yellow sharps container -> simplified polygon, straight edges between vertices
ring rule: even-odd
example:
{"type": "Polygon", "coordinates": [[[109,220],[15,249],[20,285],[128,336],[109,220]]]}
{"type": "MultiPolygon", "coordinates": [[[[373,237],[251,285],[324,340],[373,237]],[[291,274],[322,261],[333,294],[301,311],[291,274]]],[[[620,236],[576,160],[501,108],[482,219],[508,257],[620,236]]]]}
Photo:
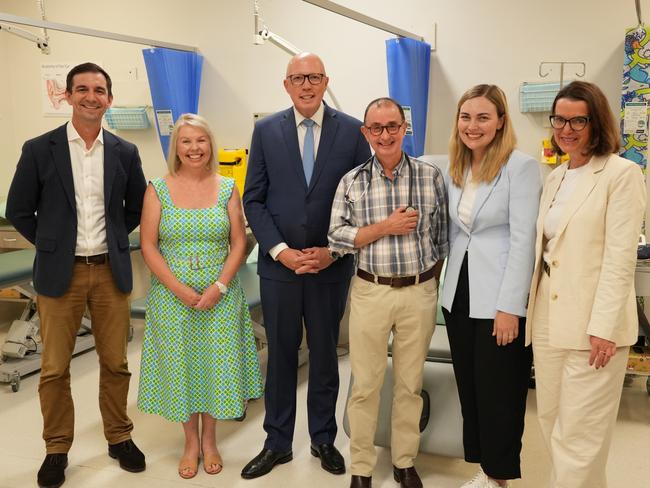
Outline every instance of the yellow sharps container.
{"type": "Polygon", "coordinates": [[[247,166],[247,149],[219,149],[218,151],[219,173],[224,176],[234,178],[241,197],[242,193],[243,195],[247,166]]]}

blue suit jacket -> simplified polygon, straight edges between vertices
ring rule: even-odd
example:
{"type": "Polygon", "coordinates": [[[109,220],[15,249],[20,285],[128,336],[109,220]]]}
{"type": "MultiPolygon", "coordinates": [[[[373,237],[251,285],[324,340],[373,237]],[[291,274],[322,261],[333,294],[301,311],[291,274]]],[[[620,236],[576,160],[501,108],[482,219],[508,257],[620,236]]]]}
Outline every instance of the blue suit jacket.
{"type": "MultiPolygon", "coordinates": [[[[360,130],[360,121],[325,105],[322,129],[311,182],[308,187],[304,176],[293,108],[276,113],[257,122],[253,133],[243,201],[246,217],[259,244],[258,273],[261,277],[281,281],[296,281],[302,278],[269,256],[269,249],[284,241],[290,248],[299,249],[316,246],[324,247],[328,245],[327,235],[332,203],[337,186],[343,175],[369,158],[370,149],[360,130]]],[[[350,278],[352,271],[352,257],[348,256],[339,260],[312,277],[323,282],[339,282],[350,278]]]]}
{"type": "Polygon", "coordinates": [[[493,319],[497,310],[524,317],[526,313],[527,298],[533,269],[535,249],[536,222],[542,185],[538,163],[528,155],[515,150],[495,178],[487,183],[481,183],[478,187],[472,214],[471,228],[461,222],[458,215],[458,206],[464,189],[453,184],[447,170],[445,180],[448,193],[450,222],[449,233],[450,251],[447,263],[441,303],[442,307],[451,311],[462,263],[467,249],[470,296],[470,318],[493,319]]]}
{"type": "MultiPolygon", "coordinates": [[[[77,216],[74,185],[68,140],[65,125],[28,141],[24,145],[8,195],[6,216],[20,233],[36,247],[33,278],[35,288],[39,294],[56,297],[64,294],[68,289],[72,276],[77,236],[77,216]]],[[[104,188],[106,233],[110,265],[117,286],[124,294],[132,290],[132,275],[128,235],[139,223],[146,182],[142,171],[140,158],[136,146],[104,130],[104,188]]]]}

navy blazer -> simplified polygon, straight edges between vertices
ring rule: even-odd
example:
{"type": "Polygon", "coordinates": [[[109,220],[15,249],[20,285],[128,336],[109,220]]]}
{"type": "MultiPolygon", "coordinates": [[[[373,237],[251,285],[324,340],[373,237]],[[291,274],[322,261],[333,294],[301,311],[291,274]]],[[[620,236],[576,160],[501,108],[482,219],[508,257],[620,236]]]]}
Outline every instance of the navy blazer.
{"type": "MultiPolygon", "coordinates": [[[[36,246],[33,276],[34,287],[39,294],[55,297],[61,296],[68,290],[72,276],[77,236],[77,215],[74,185],[66,125],[26,142],[23,147],[14,177],[9,190],[6,211],[7,218],[24,237],[36,246]]],[[[104,186],[106,233],[110,266],[117,286],[124,294],[132,290],[132,275],[128,235],[139,223],[146,184],[138,151],[136,146],[104,130],[104,186]]]]}
{"type": "MultiPolygon", "coordinates": [[[[316,246],[325,248],[328,244],[327,234],[332,203],[337,186],[343,175],[369,158],[370,149],[360,130],[362,123],[356,119],[325,105],[322,128],[311,183],[307,186],[303,169],[293,107],[266,117],[257,122],[253,133],[243,201],[246,217],[259,244],[258,273],[261,277],[281,281],[296,281],[302,278],[272,258],[268,250],[285,241],[290,248],[301,249],[316,246]]],[[[314,276],[320,282],[339,282],[351,278],[353,265],[351,255],[338,260],[314,276]]]]}

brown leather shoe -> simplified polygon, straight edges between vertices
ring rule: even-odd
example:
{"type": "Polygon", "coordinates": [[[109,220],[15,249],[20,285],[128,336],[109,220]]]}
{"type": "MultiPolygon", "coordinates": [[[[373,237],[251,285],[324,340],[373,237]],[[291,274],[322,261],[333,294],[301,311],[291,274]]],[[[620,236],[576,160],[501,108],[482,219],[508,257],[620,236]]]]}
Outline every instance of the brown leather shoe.
{"type": "Polygon", "coordinates": [[[393,469],[394,477],[395,481],[400,483],[400,488],[423,488],[421,480],[415,468],[414,467],[404,468],[398,468],[393,465],[393,469]]]}
{"type": "Polygon", "coordinates": [[[356,475],[352,475],[351,479],[350,488],[372,488],[372,478],[364,476],[356,475]]]}

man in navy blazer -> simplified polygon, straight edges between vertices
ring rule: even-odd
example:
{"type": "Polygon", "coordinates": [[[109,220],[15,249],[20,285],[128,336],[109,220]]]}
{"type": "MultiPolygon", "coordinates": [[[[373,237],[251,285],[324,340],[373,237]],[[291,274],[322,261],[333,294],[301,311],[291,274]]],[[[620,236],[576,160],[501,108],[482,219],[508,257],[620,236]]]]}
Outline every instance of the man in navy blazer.
{"type": "Polygon", "coordinates": [[[36,479],[40,487],[59,487],[65,480],[64,472],[74,433],[74,407],[71,395],[69,366],[81,320],[86,308],[90,310],[95,345],[100,361],[99,402],[110,456],[117,459],[124,470],[135,472],[145,470],[145,458],[131,439],[132,423],[127,414],[126,407],[130,375],[126,357],[126,346],[129,327],[129,294],[133,286],[128,235],[139,223],[146,184],[136,146],[101,129],[102,116],[112,102],[111,79],[102,68],[92,63],[84,63],[73,68],[66,77],[66,98],[73,110],[71,122],[25,143],[9,192],[6,211],[7,217],[20,233],[36,246],[33,280],[36,291],[43,349],[39,393],[44,423],[43,435],[47,454],[36,479]]]}
{"type": "Polygon", "coordinates": [[[344,312],[353,265],[351,255],[337,259],[329,254],[327,235],[332,202],[339,181],[345,173],[367,160],[371,150],[360,132],[361,122],[324,104],[322,100],[328,81],[322,61],[315,54],[303,53],[291,58],[283,85],[293,101],[293,107],[259,120],[254,129],[243,201],[247,219],[259,244],[258,271],[264,320],[269,347],[265,397],[266,411],[264,425],[267,436],[263,450],[242,469],[242,477],[248,479],[265,475],[276,465],[292,460],[292,444],[295,422],[298,352],[304,323],[309,351],[308,421],[312,455],[320,458],[322,468],[337,475],[346,472],[343,458],[334,445],[337,429],[335,413],[339,384],[336,348],[340,321],[344,312]]]}

